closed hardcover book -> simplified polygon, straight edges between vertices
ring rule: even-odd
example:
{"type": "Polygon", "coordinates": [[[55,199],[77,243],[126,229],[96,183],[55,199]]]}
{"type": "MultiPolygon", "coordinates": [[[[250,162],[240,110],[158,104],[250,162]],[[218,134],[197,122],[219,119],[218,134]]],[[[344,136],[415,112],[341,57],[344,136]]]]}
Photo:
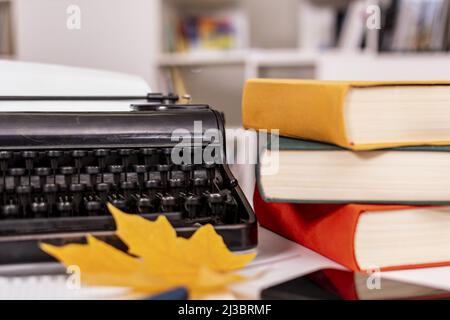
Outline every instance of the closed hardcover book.
{"type": "Polygon", "coordinates": [[[348,204],[309,204],[275,203],[265,202],[256,188],[254,196],[254,207],[258,220],[261,225],[326,257],[333,260],[354,271],[379,269],[386,270],[426,267],[450,265],[450,206],[412,206],[390,205],[348,204]]]}
{"type": "Polygon", "coordinates": [[[280,135],[335,144],[345,148],[356,150],[370,150],[401,146],[424,145],[450,145],[450,81],[437,81],[403,82],[399,81],[381,82],[333,81],[298,80],[257,79],[247,81],[244,89],[242,106],[243,112],[243,123],[246,128],[261,129],[280,129],[280,135]]]}
{"type": "Polygon", "coordinates": [[[450,204],[450,146],[435,146],[403,147],[386,150],[366,151],[355,152],[332,145],[289,138],[279,137],[279,148],[275,148],[269,144],[260,154],[260,160],[257,166],[257,180],[262,197],[267,201],[275,202],[326,203],[379,203],[412,204],[450,204]]]}

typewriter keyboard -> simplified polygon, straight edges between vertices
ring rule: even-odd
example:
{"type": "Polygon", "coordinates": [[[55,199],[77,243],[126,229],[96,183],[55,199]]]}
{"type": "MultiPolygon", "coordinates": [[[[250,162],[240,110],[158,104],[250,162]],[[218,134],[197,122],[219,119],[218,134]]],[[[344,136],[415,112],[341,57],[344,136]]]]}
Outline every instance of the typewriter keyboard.
{"type": "Polygon", "coordinates": [[[171,159],[172,148],[118,148],[114,149],[48,150],[0,151],[0,220],[27,221],[44,218],[54,218],[56,228],[58,228],[57,220],[78,217],[100,217],[109,215],[105,205],[108,202],[126,212],[149,216],[164,214],[171,220],[181,220],[193,223],[206,223],[221,224],[238,222],[238,204],[224,179],[223,168],[213,163],[194,164],[190,163],[174,164],[171,159]]]}

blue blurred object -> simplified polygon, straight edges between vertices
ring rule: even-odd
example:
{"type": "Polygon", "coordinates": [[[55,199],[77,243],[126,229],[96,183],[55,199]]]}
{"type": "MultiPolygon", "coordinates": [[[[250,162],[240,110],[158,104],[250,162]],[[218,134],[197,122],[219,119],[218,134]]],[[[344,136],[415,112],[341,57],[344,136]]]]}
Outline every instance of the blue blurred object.
{"type": "Polygon", "coordinates": [[[186,288],[182,287],[178,287],[178,288],[173,289],[157,295],[150,296],[146,298],[143,298],[143,300],[184,300],[188,299],[188,292],[186,288]]]}

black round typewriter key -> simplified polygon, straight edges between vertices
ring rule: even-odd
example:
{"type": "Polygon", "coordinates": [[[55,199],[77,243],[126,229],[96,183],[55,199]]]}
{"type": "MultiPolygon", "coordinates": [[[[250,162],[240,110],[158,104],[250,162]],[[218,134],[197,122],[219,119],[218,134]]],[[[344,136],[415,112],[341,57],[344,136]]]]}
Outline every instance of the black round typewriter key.
{"type": "Polygon", "coordinates": [[[65,166],[60,168],[60,173],[64,176],[64,180],[66,189],[69,189],[69,187],[72,182],[72,177],[75,172],[75,168],[70,166],[65,166]]]}
{"type": "Polygon", "coordinates": [[[58,186],[59,185],[51,183],[53,184],[46,184],[43,186],[43,190],[48,206],[48,211],[50,216],[51,216],[53,212],[53,208],[55,204],[58,190],[59,190],[58,186]]]}
{"type": "Polygon", "coordinates": [[[199,177],[195,178],[193,180],[194,193],[199,196],[203,195],[207,188],[207,179],[199,177]]]}
{"type": "Polygon", "coordinates": [[[82,158],[86,156],[87,155],[87,151],[85,150],[73,150],[71,153],[72,157],[77,158],[82,158]]]}
{"type": "Polygon", "coordinates": [[[187,217],[190,219],[194,219],[198,217],[200,215],[202,206],[201,197],[194,195],[190,195],[185,199],[185,203],[184,206],[187,213],[187,217]]]}
{"type": "Polygon", "coordinates": [[[100,168],[97,166],[89,166],[85,167],[85,169],[86,174],[88,174],[90,179],[90,185],[91,189],[94,189],[96,184],[97,184],[97,179],[98,175],[100,172],[100,168]]]}
{"type": "Polygon", "coordinates": [[[152,200],[146,197],[139,197],[138,201],[137,202],[138,212],[142,214],[146,213],[150,213],[152,209],[152,200]]]}
{"type": "Polygon", "coordinates": [[[191,164],[183,164],[181,165],[180,166],[180,170],[184,173],[185,185],[187,187],[189,187],[191,184],[191,180],[193,177],[194,170],[193,172],[194,166],[191,164]]]}
{"type": "Polygon", "coordinates": [[[134,171],[137,175],[137,180],[139,187],[139,188],[141,191],[141,193],[144,186],[145,176],[145,175],[147,171],[147,166],[143,165],[133,165],[133,169],[134,171]]]}
{"type": "Polygon", "coordinates": [[[165,163],[168,165],[173,165],[172,156],[172,152],[173,148],[163,148],[162,151],[162,153],[165,159],[165,163]]]}
{"type": "Polygon", "coordinates": [[[53,183],[56,183],[56,171],[58,167],[58,160],[63,154],[63,152],[59,150],[51,150],[46,152],[47,155],[50,159],[50,165],[52,170],[53,176],[53,183]]]}
{"type": "Polygon", "coordinates": [[[161,182],[162,187],[165,189],[167,188],[168,173],[171,169],[171,165],[163,164],[158,164],[157,167],[157,171],[159,171],[160,172],[161,182]]]}
{"type": "Polygon", "coordinates": [[[73,209],[76,214],[79,214],[80,210],[80,205],[83,198],[83,192],[84,192],[86,188],[85,184],[76,183],[72,183],[70,186],[70,190],[72,193],[72,197],[73,209]]]}
{"type": "Polygon", "coordinates": [[[0,151],[0,160],[8,160],[12,158],[13,153],[10,151],[0,151]]]}
{"type": "Polygon", "coordinates": [[[53,158],[58,158],[62,156],[63,154],[64,153],[60,150],[51,150],[47,151],[47,153],[48,157],[53,158]]]}
{"type": "Polygon", "coordinates": [[[147,193],[151,201],[154,202],[156,201],[156,195],[161,189],[161,181],[158,179],[151,179],[145,182],[145,188],[147,189],[147,193]]]}
{"type": "Polygon", "coordinates": [[[30,205],[31,211],[35,217],[39,218],[40,217],[44,217],[48,210],[48,204],[44,202],[32,202],[31,207],[30,205]]]}
{"type": "Polygon", "coordinates": [[[85,203],[86,212],[87,211],[89,216],[93,216],[97,215],[101,212],[102,208],[102,204],[100,201],[90,200],[85,203]]]}
{"type": "Polygon", "coordinates": [[[94,151],[94,156],[97,157],[105,157],[109,155],[110,153],[111,152],[107,149],[98,149],[94,151]]]}
{"type": "Polygon", "coordinates": [[[17,218],[19,215],[19,206],[15,204],[8,204],[2,206],[2,213],[4,218],[8,219],[13,218],[17,218]]]}
{"type": "Polygon", "coordinates": [[[28,211],[27,213],[28,207],[31,203],[31,199],[32,187],[29,185],[21,185],[17,187],[16,188],[16,192],[18,196],[19,204],[22,210],[22,216],[24,217],[28,216],[28,211]]]}
{"type": "Polygon", "coordinates": [[[38,167],[34,169],[35,173],[39,178],[40,185],[41,191],[43,187],[47,182],[47,178],[51,173],[51,169],[47,167],[38,167]]]}
{"type": "Polygon", "coordinates": [[[71,215],[72,209],[72,202],[67,199],[61,199],[57,202],[56,207],[62,217],[66,217],[71,215]]]}
{"type": "Polygon", "coordinates": [[[216,217],[221,218],[224,212],[223,211],[224,200],[223,196],[219,193],[211,193],[206,195],[207,201],[211,210],[211,214],[216,217]]]}
{"type": "Polygon", "coordinates": [[[172,212],[176,211],[177,207],[177,199],[173,196],[171,195],[161,196],[161,202],[160,204],[162,213],[163,212],[172,212]]]}
{"type": "Polygon", "coordinates": [[[21,185],[21,178],[25,173],[25,169],[23,168],[12,168],[8,170],[10,176],[14,177],[14,187],[21,185]]]}
{"type": "Polygon", "coordinates": [[[121,165],[109,165],[108,167],[108,171],[113,174],[113,178],[114,184],[116,187],[117,188],[119,187],[121,180],[121,174],[123,171],[123,166],[121,165]]]}
{"type": "Polygon", "coordinates": [[[3,184],[6,185],[6,172],[8,168],[8,160],[12,158],[13,154],[11,151],[0,151],[0,168],[2,172],[3,178],[3,184]]]}
{"type": "Polygon", "coordinates": [[[215,175],[216,164],[212,162],[208,162],[210,163],[204,163],[203,167],[207,170],[207,174],[209,186],[210,186],[212,192],[214,189],[214,184],[213,186],[215,175]]]}
{"type": "Polygon", "coordinates": [[[110,188],[110,184],[101,182],[103,183],[100,183],[95,186],[95,187],[101,202],[105,205],[108,201],[108,195],[110,188]]]}
{"type": "Polygon", "coordinates": [[[35,151],[22,151],[21,154],[24,158],[31,159],[36,158],[37,156],[37,152],[35,151]]]}
{"type": "Polygon", "coordinates": [[[155,165],[156,165],[156,163],[155,159],[158,153],[158,150],[155,148],[144,148],[140,150],[140,152],[144,157],[144,162],[146,166],[151,167],[155,165]]]}
{"type": "Polygon", "coordinates": [[[110,150],[106,149],[98,149],[94,151],[94,155],[97,159],[98,163],[98,166],[101,174],[101,182],[104,182],[104,179],[103,172],[105,168],[106,164],[106,157],[110,154],[110,150]]]}
{"type": "Polygon", "coordinates": [[[133,154],[133,150],[131,149],[118,149],[117,152],[117,154],[121,157],[122,161],[122,165],[124,169],[125,175],[125,180],[128,180],[128,173],[129,157],[133,154]]]}
{"type": "Polygon", "coordinates": [[[28,181],[30,185],[31,183],[31,170],[33,169],[34,161],[34,160],[37,156],[38,155],[36,151],[22,151],[21,154],[22,156],[25,160],[25,165],[26,169],[28,172],[28,181]]]}
{"type": "Polygon", "coordinates": [[[127,208],[126,202],[122,199],[112,199],[111,202],[112,205],[117,208],[123,211],[125,211],[127,208]]]}
{"type": "Polygon", "coordinates": [[[129,156],[133,153],[133,149],[118,149],[117,151],[118,155],[123,156],[129,156]]]}
{"type": "Polygon", "coordinates": [[[87,151],[83,150],[73,150],[71,153],[72,157],[74,158],[75,166],[77,174],[77,182],[80,183],[80,176],[81,172],[82,160],[87,155],[87,151]]]}
{"type": "Polygon", "coordinates": [[[183,192],[184,186],[184,182],[182,179],[176,178],[171,178],[170,180],[169,178],[169,183],[170,191],[175,197],[179,197],[180,193],[183,192]]]}
{"type": "Polygon", "coordinates": [[[133,191],[136,189],[136,183],[131,181],[123,181],[121,184],[121,188],[123,191],[124,199],[128,208],[131,209],[134,200],[132,196],[133,191]]]}

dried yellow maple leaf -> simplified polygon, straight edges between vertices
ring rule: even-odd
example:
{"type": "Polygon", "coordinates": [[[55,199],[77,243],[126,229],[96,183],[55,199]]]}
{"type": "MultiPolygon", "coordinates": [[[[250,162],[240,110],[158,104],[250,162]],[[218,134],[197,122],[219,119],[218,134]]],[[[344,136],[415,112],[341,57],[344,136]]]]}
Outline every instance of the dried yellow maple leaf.
{"type": "Polygon", "coordinates": [[[177,237],[176,232],[165,216],[161,216],[153,222],[136,215],[126,214],[109,204],[108,207],[114,218],[117,226],[116,234],[128,247],[128,254],[121,251],[91,236],[87,236],[87,244],[74,244],[58,247],[47,244],[41,244],[41,249],[53,256],[67,266],[76,265],[81,269],[81,279],[84,283],[92,285],[122,286],[129,287],[136,291],[150,293],[159,292],[177,286],[186,286],[192,295],[197,297],[207,293],[222,290],[230,283],[244,280],[243,276],[230,272],[245,267],[256,255],[248,254],[236,255],[229,251],[223,241],[222,237],[217,234],[211,225],[201,226],[190,239],[177,237]]]}

